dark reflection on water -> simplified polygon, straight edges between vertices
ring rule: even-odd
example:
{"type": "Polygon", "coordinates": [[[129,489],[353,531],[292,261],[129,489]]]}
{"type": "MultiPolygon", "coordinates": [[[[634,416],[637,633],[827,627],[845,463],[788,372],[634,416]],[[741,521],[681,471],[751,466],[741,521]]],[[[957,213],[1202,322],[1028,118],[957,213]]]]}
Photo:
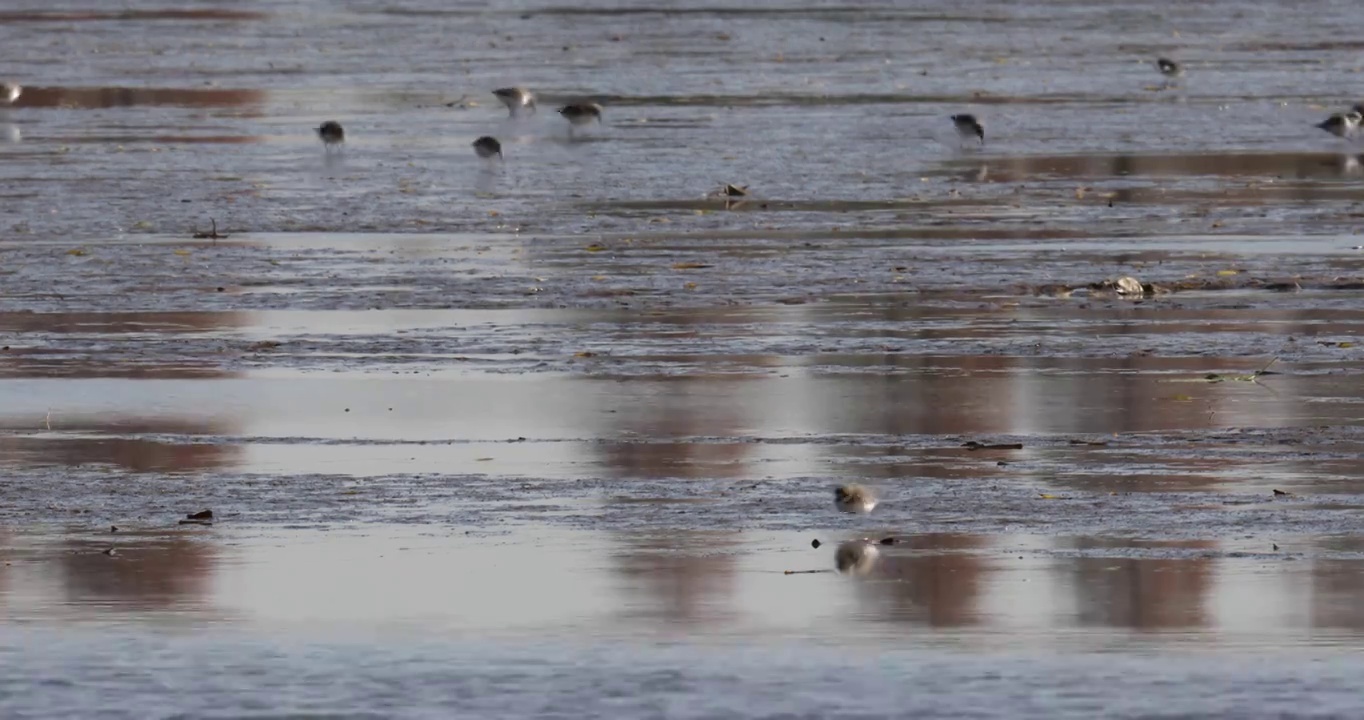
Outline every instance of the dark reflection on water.
{"type": "Polygon", "coordinates": [[[916,535],[882,552],[874,567],[865,569],[863,573],[883,582],[856,584],[858,594],[869,615],[897,622],[939,628],[963,627],[990,622],[979,613],[978,605],[983,589],[983,581],[991,573],[992,558],[978,553],[989,541],[979,536],[949,534],[916,535]]]}
{"type": "MultiPolygon", "coordinates": [[[[104,398],[91,398],[102,410],[71,409],[70,398],[50,398],[46,411],[14,411],[16,405],[40,403],[20,386],[13,386],[16,400],[0,407],[0,430],[10,433],[0,437],[0,465],[36,467],[51,466],[110,465],[134,472],[171,472],[222,470],[237,464],[245,451],[240,445],[199,443],[141,437],[110,437],[120,435],[202,436],[235,434],[243,429],[239,419],[217,407],[185,408],[181,412],[147,415],[116,408],[110,411],[104,398]]],[[[111,377],[141,380],[197,379],[216,380],[239,377],[240,373],[224,369],[218,356],[195,359],[145,352],[146,343],[162,337],[173,343],[186,341],[186,337],[232,330],[247,325],[247,313],[128,312],[124,313],[78,312],[56,313],[0,312],[0,341],[6,343],[0,351],[0,376],[26,378],[92,378],[111,377]]]]}
{"type": "MultiPolygon", "coordinates": [[[[1111,557],[1107,556],[1089,557],[1081,555],[1072,559],[1070,569],[1078,607],[1077,624],[1150,630],[1186,627],[1194,628],[1212,625],[1207,606],[1215,575],[1215,560],[1209,558],[1111,557]]],[[[1133,546],[1127,541],[1096,538],[1085,538],[1072,541],[1075,550],[1111,550],[1133,546]]],[[[1181,550],[1216,550],[1217,543],[1210,541],[1164,541],[1153,546],[1181,550]]]]}
{"type": "MultiPolygon", "coordinates": [[[[1364,596],[1364,563],[1351,560],[1323,560],[1313,561],[1311,573],[1311,622],[1314,627],[1347,629],[1356,632],[1364,633],[1364,612],[1361,608],[1360,598],[1364,596]]],[[[1360,539],[1354,537],[1356,548],[1360,539]]]]}
{"type": "Polygon", "coordinates": [[[164,106],[196,108],[262,107],[268,95],[260,90],[201,88],[149,88],[115,87],[84,88],[74,87],[26,87],[14,107],[26,108],[101,109],[142,106],[164,106]]]}
{"type": "MultiPolygon", "coordinates": [[[[240,463],[245,451],[240,445],[168,442],[137,438],[79,437],[40,437],[10,436],[0,438],[0,466],[17,466],[35,468],[55,465],[77,467],[89,465],[112,466],[129,472],[183,472],[216,471],[231,469],[240,463]]],[[[233,430],[232,425],[226,421],[217,425],[200,425],[188,423],[116,420],[107,425],[84,424],[80,427],[60,426],[64,433],[85,433],[109,434],[128,431],[131,426],[157,433],[217,434],[233,430]]]]}
{"type": "MultiPolygon", "coordinates": [[[[612,408],[603,431],[607,434],[646,438],[680,438],[704,436],[741,436],[753,431],[758,420],[744,404],[715,402],[727,394],[727,388],[742,383],[742,379],[687,376],[663,383],[644,401],[612,408]]],[[[753,446],[745,443],[630,442],[599,445],[600,462],[613,476],[624,478],[657,477],[677,478],[745,477],[752,471],[744,461],[752,454],[753,446]]]]}
{"type": "Polygon", "coordinates": [[[1024,156],[993,158],[989,161],[988,178],[997,182],[1020,182],[1050,177],[1083,179],[1088,178],[1206,176],[1230,178],[1291,179],[1335,178],[1359,175],[1361,155],[1354,153],[1247,152],[1239,153],[1137,154],[1024,156]]]}
{"type": "Polygon", "coordinates": [[[183,537],[161,537],[128,543],[111,533],[109,543],[103,547],[89,541],[70,541],[54,561],[66,603],[95,604],[120,612],[154,612],[210,604],[213,598],[213,583],[220,550],[212,543],[183,537]],[[112,556],[102,552],[106,547],[116,547],[112,556]]]}
{"type": "Polygon", "coordinates": [[[636,538],[611,554],[612,572],[617,578],[624,597],[623,606],[613,610],[623,617],[663,624],[681,623],[701,625],[729,621],[740,608],[733,607],[733,597],[740,582],[738,577],[739,563],[735,553],[740,547],[738,534],[696,533],[681,532],[675,537],[640,540],[636,538]],[[678,552],[678,546],[698,546],[712,548],[706,553],[678,552]]]}
{"type": "Polygon", "coordinates": [[[120,334],[143,333],[193,333],[247,326],[251,320],[251,314],[243,312],[101,312],[92,310],[83,312],[61,312],[47,313],[25,312],[0,312],[0,332],[28,333],[35,332],[120,334]]]}

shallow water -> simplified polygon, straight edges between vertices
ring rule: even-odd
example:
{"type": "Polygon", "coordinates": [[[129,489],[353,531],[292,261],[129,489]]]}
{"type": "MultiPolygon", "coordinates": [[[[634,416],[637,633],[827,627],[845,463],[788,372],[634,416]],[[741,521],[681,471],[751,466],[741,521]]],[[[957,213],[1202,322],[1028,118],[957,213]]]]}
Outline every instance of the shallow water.
{"type": "Polygon", "coordinates": [[[450,717],[1097,717],[1341,717],[1359,713],[1361,446],[1364,150],[1310,126],[1357,101],[1356,5],[982,3],[543,4],[273,2],[171,9],[135,0],[116,9],[23,0],[0,11],[4,72],[27,88],[0,127],[0,707],[6,717],[450,717]],[[829,490],[849,480],[871,486],[881,501],[869,516],[835,513],[829,490]],[[488,90],[516,83],[537,90],[540,112],[511,120],[488,90]],[[602,101],[605,121],[571,134],[553,109],[574,98],[602,101]],[[966,111],[985,121],[987,143],[962,146],[945,117],[966,111]],[[330,118],[347,126],[346,148],[324,153],[311,128],[330,118]],[[1099,284],[1128,274],[1157,287],[1145,297],[1119,297],[1099,284]],[[502,139],[505,161],[479,161],[468,144],[485,133],[502,139]],[[1185,62],[1187,77],[1165,84],[1151,63],[1160,54],[1185,62]],[[748,187],[747,197],[717,197],[725,182],[748,187]],[[214,525],[178,524],[211,507],[214,525]]]}

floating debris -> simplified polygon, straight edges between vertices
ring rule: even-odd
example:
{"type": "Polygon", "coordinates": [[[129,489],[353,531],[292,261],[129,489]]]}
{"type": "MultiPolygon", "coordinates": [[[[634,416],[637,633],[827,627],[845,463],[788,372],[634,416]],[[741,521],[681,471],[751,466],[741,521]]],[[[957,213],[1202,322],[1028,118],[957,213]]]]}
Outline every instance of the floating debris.
{"type": "Polygon", "coordinates": [[[1023,449],[1024,445],[1021,443],[998,443],[988,444],[972,440],[964,443],[960,446],[970,450],[1014,450],[1023,449]]]}
{"type": "Polygon", "coordinates": [[[214,517],[212,510],[204,510],[199,512],[188,514],[185,519],[180,520],[178,524],[185,525],[212,525],[214,517]]]}

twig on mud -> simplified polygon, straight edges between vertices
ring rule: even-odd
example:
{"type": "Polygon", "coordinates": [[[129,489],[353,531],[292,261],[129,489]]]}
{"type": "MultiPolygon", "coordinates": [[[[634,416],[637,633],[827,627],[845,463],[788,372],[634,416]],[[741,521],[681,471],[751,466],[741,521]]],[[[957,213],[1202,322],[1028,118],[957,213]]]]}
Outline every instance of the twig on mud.
{"type": "Polygon", "coordinates": [[[806,574],[812,574],[832,572],[831,570],[823,569],[818,570],[789,570],[783,571],[783,575],[806,574]]]}
{"type": "Polygon", "coordinates": [[[1211,373],[1201,378],[1193,379],[1179,379],[1167,380],[1162,382],[1187,382],[1218,383],[1228,381],[1237,381],[1258,384],[1257,379],[1264,375],[1278,373],[1272,373],[1267,369],[1279,360],[1275,355],[1264,366],[1250,374],[1232,375],[1226,375],[1215,373],[1211,373]]]}
{"type": "Polygon", "coordinates": [[[219,234],[216,229],[216,221],[214,218],[210,218],[212,228],[209,232],[197,231],[192,234],[193,239],[210,239],[214,240],[225,239],[229,237],[228,233],[219,234]]]}

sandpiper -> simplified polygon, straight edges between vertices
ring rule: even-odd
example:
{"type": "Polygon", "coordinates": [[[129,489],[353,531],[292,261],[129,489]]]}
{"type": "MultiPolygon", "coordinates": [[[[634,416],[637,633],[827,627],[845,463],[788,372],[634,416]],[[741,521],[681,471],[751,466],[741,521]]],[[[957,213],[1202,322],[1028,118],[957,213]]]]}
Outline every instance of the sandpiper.
{"type": "Polygon", "coordinates": [[[964,139],[977,138],[982,146],[984,142],[984,131],[983,126],[974,115],[968,114],[959,114],[950,116],[955,128],[960,137],[964,139]]]}
{"type": "Polygon", "coordinates": [[[12,105],[21,95],[23,90],[22,86],[16,83],[0,83],[0,104],[7,105],[12,105]]]}
{"type": "Polygon", "coordinates": [[[1159,57],[1155,63],[1157,68],[1161,74],[1168,78],[1175,78],[1183,76],[1184,72],[1184,68],[1178,63],[1170,59],[1163,57],[1159,57]]]}
{"type": "Polygon", "coordinates": [[[502,152],[500,142],[496,139],[490,136],[483,136],[474,141],[472,144],[478,156],[485,159],[495,156],[502,158],[502,152]]]}
{"type": "Polygon", "coordinates": [[[599,124],[602,120],[602,107],[595,103],[577,103],[566,105],[557,111],[570,123],[570,134],[574,127],[589,124],[595,119],[599,124]]]}
{"type": "Polygon", "coordinates": [[[508,108],[511,117],[517,116],[522,109],[528,109],[534,115],[537,111],[535,95],[525,88],[521,87],[507,87],[493,90],[493,94],[508,108]]]}
{"type": "Polygon", "coordinates": [[[869,488],[858,484],[839,485],[834,491],[835,499],[835,505],[841,512],[858,513],[870,513],[875,507],[878,501],[869,488]]]}
{"type": "Polygon", "coordinates": [[[1325,120],[1315,126],[1336,136],[1347,139],[1353,139],[1359,132],[1364,115],[1358,108],[1349,112],[1333,114],[1325,120]]]}
{"type": "Polygon", "coordinates": [[[324,143],[324,148],[328,150],[334,145],[341,145],[344,141],[345,136],[343,128],[338,122],[332,121],[328,121],[316,128],[316,132],[324,143]]]}

